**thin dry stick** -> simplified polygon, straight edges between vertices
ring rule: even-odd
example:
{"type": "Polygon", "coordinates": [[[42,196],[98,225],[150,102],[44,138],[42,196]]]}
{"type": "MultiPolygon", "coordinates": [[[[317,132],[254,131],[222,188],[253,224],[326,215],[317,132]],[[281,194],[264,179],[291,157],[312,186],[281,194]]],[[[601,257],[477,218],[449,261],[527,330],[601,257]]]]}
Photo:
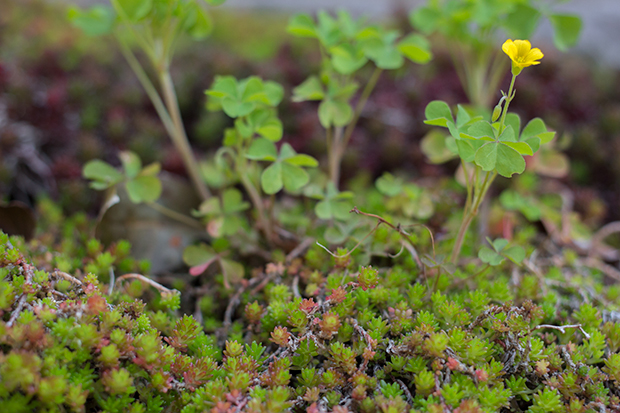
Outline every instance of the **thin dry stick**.
{"type": "MultiPolygon", "coordinates": [[[[7,327],[11,327],[17,319],[27,301],[28,296],[29,295],[25,292],[21,294],[16,307],[13,311],[9,320],[6,325],[7,327]]],[[[26,277],[24,285],[28,284],[32,284],[33,274],[32,266],[24,263],[22,267],[25,273],[26,277]]]]}
{"type": "Polygon", "coordinates": [[[590,338],[590,335],[583,329],[582,324],[565,325],[561,326],[550,325],[544,324],[542,324],[535,327],[535,330],[546,328],[558,330],[563,333],[567,332],[564,330],[570,328],[575,328],[580,330],[583,335],[588,339],[590,338]]]}
{"type": "Polygon", "coordinates": [[[156,282],[151,279],[140,274],[134,273],[130,273],[124,275],[120,277],[116,280],[115,284],[117,284],[123,280],[128,279],[137,279],[146,283],[157,289],[161,293],[167,294],[172,292],[175,290],[171,290],[156,282]]]}
{"type": "Polygon", "coordinates": [[[589,252],[589,256],[593,256],[596,255],[597,249],[605,238],[615,233],[620,233],[620,221],[615,221],[605,225],[596,232],[593,236],[591,240],[591,244],[589,252]]]}
{"type": "Polygon", "coordinates": [[[58,276],[62,278],[80,286],[84,285],[83,284],[80,280],[67,273],[57,270],[51,274],[58,276]]]}
{"type": "Polygon", "coordinates": [[[287,263],[289,263],[303,253],[306,249],[310,247],[314,241],[313,237],[309,237],[305,239],[297,246],[286,256],[285,261],[287,263]]]}

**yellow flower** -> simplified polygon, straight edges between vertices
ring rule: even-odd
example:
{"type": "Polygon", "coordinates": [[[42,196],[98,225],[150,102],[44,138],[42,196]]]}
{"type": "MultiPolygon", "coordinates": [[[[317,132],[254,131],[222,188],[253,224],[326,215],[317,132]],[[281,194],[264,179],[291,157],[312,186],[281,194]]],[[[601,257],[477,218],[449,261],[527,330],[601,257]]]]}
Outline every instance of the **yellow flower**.
{"type": "Polygon", "coordinates": [[[532,50],[531,43],[527,40],[513,40],[509,39],[502,45],[502,50],[509,56],[512,61],[512,72],[515,76],[519,74],[524,67],[540,64],[539,60],[545,57],[539,48],[533,48],[532,50]]]}

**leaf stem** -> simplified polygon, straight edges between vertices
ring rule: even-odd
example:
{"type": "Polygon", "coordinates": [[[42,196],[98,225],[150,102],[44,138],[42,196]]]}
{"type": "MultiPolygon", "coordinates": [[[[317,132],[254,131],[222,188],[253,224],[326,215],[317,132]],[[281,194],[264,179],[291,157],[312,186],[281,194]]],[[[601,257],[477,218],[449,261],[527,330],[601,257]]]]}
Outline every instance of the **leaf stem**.
{"type": "Polygon", "coordinates": [[[207,199],[211,196],[210,192],[201,177],[199,168],[188,141],[181,117],[176,94],[174,88],[169,69],[168,64],[165,64],[158,73],[159,79],[168,111],[170,113],[174,127],[174,132],[170,136],[177,150],[181,156],[187,169],[194,186],[203,200],[207,199]]]}
{"type": "Polygon", "coordinates": [[[204,226],[199,221],[192,218],[186,215],[164,206],[156,202],[146,203],[147,205],[156,211],[167,217],[191,227],[200,229],[204,231],[204,226]]]}

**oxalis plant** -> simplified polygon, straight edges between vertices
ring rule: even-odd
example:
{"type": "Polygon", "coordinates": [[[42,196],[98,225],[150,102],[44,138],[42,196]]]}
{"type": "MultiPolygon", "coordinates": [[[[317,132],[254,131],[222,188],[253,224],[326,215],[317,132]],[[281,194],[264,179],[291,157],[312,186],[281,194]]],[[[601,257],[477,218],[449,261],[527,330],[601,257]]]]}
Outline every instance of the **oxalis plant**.
{"type": "Polygon", "coordinates": [[[419,64],[427,64],[432,58],[428,42],[423,36],[413,33],[404,36],[397,30],[391,30],[375,25],[367,24],[361,19],[353,20],[348,12],[340,11],[336,19],[326,12],[319,12],[316,21],[308,15],[300,14],[292,17],[287,30],[294,35],[318,40],[322,58],[320,75],[312,75],[293,90],[293,101],[319,101],[318,114],[321,125],[325,128],[329,176],[331,184],[337,190],[339,186],[342,159],[361,114],[383,71],[400,69],[407,59],[419,64]],[[369,77],[364,70],[369,64],[373,68],[369,77]],[[360,84],[364,85],[359,94],[360,84]]]}
{"type": "Polygon", "coordinates": [[[524,156],[531,156],[539,150],[540,146],[551,141],[555,133],[548,130],[543,120],[536,118],[528,122],[522,130],[519,115],[507,111],[516,94],[515,81],[524,68],[539,64],[544,54],[537,48],[532,48],[528,40],[506,40],[501,49],[510,57],[512,78],[507,93],[503,92],[498,104],[494,107],[490,122],[479,117],[474,117],[460,104],[457,109],[455,118],[448,104],[442,101],[433,101],[428,104],[425,111],[426,124],[448,128],[450,135],[446,140],[446,147],[460,158],[467,191],[467,195],[462,221],[457,234],[451,256],[451,263],[457,262],[468,228],[477,215],[481,204],[493,182],[498,175],[508,178],[524,172],[526,167],[524,156]]]}
{"type": "Polygon", "coordinates": [[[581,30],[582,22],[578,16],[555,11],[555,6],[566,1],[516,0],[428,0],[424,6],[415,9],[410,15],[411,25],[426,35],[437,35],[444,40],[444,46],[449,52],[463,88],[471,104],[480,109],[490,107],[495,99],[495,94],[507,68],[507,63],[496,46],[496,41],[503,33],[512,38],[531,38],[542,20],[548,20],[553,30],[553,41],[558,50],[565,51],[576,44],[581,30]]]}
{"type": "MultiPolygon", "coordinates": [[[[219,5],[225,0],[110,0],[111,8],[99,4],[85,11],[73,6],[69,11],[69,18],[74,25],[82,29],[86,34],[94,36],[112,34],[117,40],[121,51],[149,97],[176,149],[182,158],[193,185],[201,198],[208,199],[211,194],[201,175],[199,166],[192,152],[182,120],[170,69],[176,45],[181,36],[187,35],[199,40],[207,37],[212,29],[212,21],[204,5],[219,5]],[[135,43],[146,57],[150,67],[145,67],[137,57],[132,48],[135,43]],[[148,74],[150,68],[152,76],[148,74]]],[[[158,199],[161,189],[158,179],[151,179],[130,177],[133,183],[129,190],[130,194],[136,191],[147,195],[145,201],[158,199]]],[[[119,176],[109,175],[110,170],[101,163],[87,165],[84,172],[86,178],[113,183],[119,176]]],[[[160,205],[151,202],[152,207],[158,208],[161,212],[171,214],[160,205]]]]}

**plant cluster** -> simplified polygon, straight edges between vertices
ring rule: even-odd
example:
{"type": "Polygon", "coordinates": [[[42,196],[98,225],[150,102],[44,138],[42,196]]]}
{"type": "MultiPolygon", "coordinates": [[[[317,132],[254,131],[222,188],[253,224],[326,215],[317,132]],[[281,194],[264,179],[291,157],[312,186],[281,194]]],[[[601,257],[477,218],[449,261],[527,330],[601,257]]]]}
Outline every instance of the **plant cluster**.
{"type": "MultiPolygon", "coordinates": [[[[566,281],[566,268],[549,266],[541,278],[519,271],[516,283],[511,262],[494,256],[506,250],[497,241],[481,258],[495,269],[491,279],[471,264],[449,275],[445,272],[434,287],[411,263],[380,271],[372,267],[340,262],[327,274],[296,262],[287,265],[272,263],[260,270],[235,293],[240,318],[208,335],[193,316],[178,316],[179,294],[137,274],[126,275],[106,285],[92,272],[78,279],[61,270],[47,271],[36,268],[27,255],[38,246],[2,234],[0,300],[2,313],[0,341],[0,404],[9,411],[83,411],[282,412],[286,411],[451,412],[581,412],[619,409],[620,329],[614,320],[620,288],[601,286],[601,273],[574,274],[566,281]],[[158,292],[148,305],[139,299],[145,292],[145,286],[158,292]]],[[[212,318],[218,306],[201,304],[203,316],[212,318]]],[[[236,312],[229,304],[226,312],[236,312]]]]}
{"type": "Polygon", "coordinates": [[[89,230],[84,214],[65,221],[51,203],[40,204],[49,232],[32,241],[0,235],[0,405],[11,411],[260,412],[306,411],[311,412],[579,412],[620,410],[620,330],[617,313],[620,288],[607,282],[620,276],[605,260],[612,256],[601,241],[615,229],[606,228],[591,236],[589,245],[579,241],[580,223],[560,193],[537,198],[536,155],[556,137],[539,117],[526,122],[507,109],[515,97],[515,81],[524,68],[538,65],[544,54],[525,40],[506,40],[502,66],[511,61],[512,82],[491,111],[487,97],[498,90],[494,78],[483,81],[489,59],[489,40],[498,29],[530,34],[542,13],[551,18],[561,47],[576,41],[580,20],[533,7],[533,2],[432,2],[412,15],[413,24],[428,35],[437,29],[466,43],[463,84],[472,103],[453,107],[438,99],[426,105],[426,124],[447,129],[449,134],[431,132],[422,145],[432,162],[461,161],[456,181],[429,188],[385,172],[371,188],[361,179],[342,191],[341,162],[371,93],[384,70],[403,70],[406,58],[422,65],[432,58],[429,41],[417,33],[406,34],[353,18],[347,13],[294,16],[287,27],[290,34],[319,41],[321,69],[293,89],[292,101],[317,101],[318,121],[325,130],[326,161],[301,153],[284,140],[285,128],[277,108],[287,95],[281,84],[257,77],[216,76],[206,92],[206,108],[231,118],[220,148],[206,162],[195,159],[183,124],[169,66],[181,35],[204,38],[212,25],[203,3],[196,0],[112,0],[113,8],[71,9],[69,19],[91,35],[114,34],[184,163],[200,202],[188,217],[157,202],[163,193],[158,162],[147,165],[133,151],[120,151],[120,170],[101,160],[88,161],[82,172],[94,189],[127,195],[132,203],[146,205],[189,226],[204,229],[204,242],[186,248],[183,256],[190,275],[169,280],[173,290],[146,276],[149,264],[129,258],[130,243],[121,241],[106,248],[86,235],[89,230]],[[489,230],[484,245],[469,229],[484,205],[506,221],[522,223],[522,229],[489,230]],[[509,178],[519,175],[495,202],[487,198],[497,176],[509,178]],[[465,188],[462,214],[444,192],[459,190],[465,188]],[[431,222],[437,211],[454,218],[447,222],[431,222]],[[131,41],[145,54],[146,66],[134,50],[131,41]],[[550,235],[541,242],[539,221],[550,235]],[[437,228],[447,231],[436,239],[437,228]]]}

